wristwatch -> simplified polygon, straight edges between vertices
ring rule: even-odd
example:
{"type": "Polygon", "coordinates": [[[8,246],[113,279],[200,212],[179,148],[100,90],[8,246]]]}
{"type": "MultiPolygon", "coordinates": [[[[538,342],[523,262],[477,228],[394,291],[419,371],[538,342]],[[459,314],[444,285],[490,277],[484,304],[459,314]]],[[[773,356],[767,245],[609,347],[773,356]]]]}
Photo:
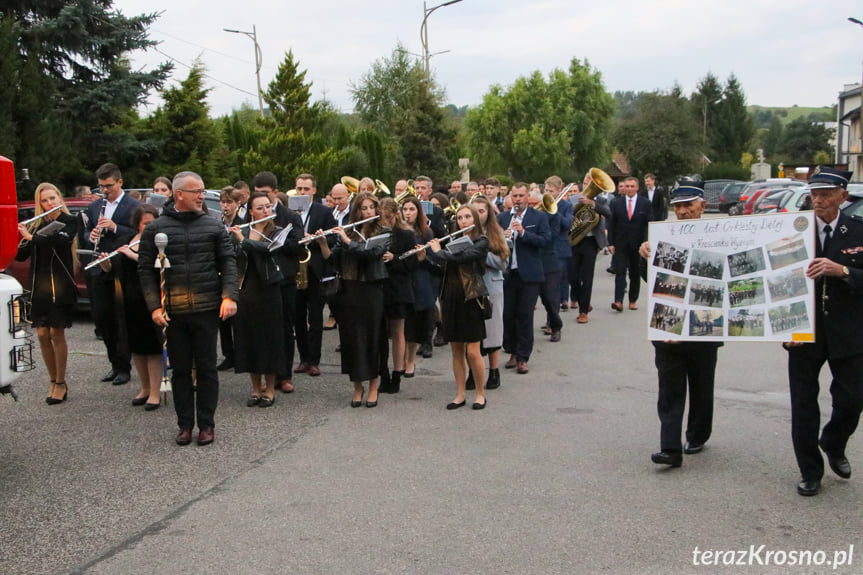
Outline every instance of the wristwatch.
{"type": "Polygon", "coordinates": [[[850,272],[848,267],[846,266],[842,266],[842,272],[844,277],[846,278],[850,276],[850,272]]]}

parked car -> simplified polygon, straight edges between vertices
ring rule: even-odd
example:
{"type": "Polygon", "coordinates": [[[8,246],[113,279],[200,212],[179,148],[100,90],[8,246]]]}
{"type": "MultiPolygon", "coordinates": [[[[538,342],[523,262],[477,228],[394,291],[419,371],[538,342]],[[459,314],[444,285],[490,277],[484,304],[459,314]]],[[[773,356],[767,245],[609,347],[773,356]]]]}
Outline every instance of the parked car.
{"type": "Polygon", "coordinates": [[[705,180],[704,187],[704,198],[706,203],[705,210],[712,212],[721,211],[721,194],[727,186],[732,183],[737,183],[737,180],[723,179],[705,180]]]}
{"type": "Polygon", "coordinates": [[[781,189],[776,191],[770,192],[757,200],[752,213],[760,214],[765,213],[777,212],[782,202],[788,194],[793,192],[789,189],[781,189]]]}
{"type": "Polygon", "coordinates": [[[746,189],[741,192],[740,202],[729,213],[732,215],[752,215],[756,200],[766,195],[769,192],[785,188],[800,187],[807,185],[803,181],[786,178],[778,178],[768,180],[752,182],[746,189]]]}
{"type": "Polygon", "coordinates": [[[798,187],[790,188],[790,190],[783,199],[779,207],[778,212],[794,212],[810,210],[812,209],[810,189],[808,186],[798,187]]]}
{"type": "Polygon", "coordinates": [[[718,207],[718,211],[722,213],[728,213],[731,208],[739,202],[741,192],[748,184],[748,182],[740,182],[734,181],[726,185],[720,193],[718,207]]]}
{"type": "Polygon", "coordinates": [[[848,193],[847,201],[842,206],[842,212],[848,215],[863,219],[863,183],[849,183],[847,187],[848,193]]]}
{"type": "MultiPolygon", "coordinates": [[[[83,273],[81,264],[76,256],[74,273],[76,286],[78,293],[78,309],[84,309],[89,308],[89,294],[83,273]]],[[[13,261],[5,271],[14,277],[25,289],[29,290],[30,282],[29,276],[30,272],[30,259],[22,262],[13,261]]],[[[63,198],[71,214],[78,216],[89,204],[92,200],[79,198],[63,198]]],[[[18,222],[29,219],[35,215],[35,202],[31,200],[18,203],[18,222]]]]}

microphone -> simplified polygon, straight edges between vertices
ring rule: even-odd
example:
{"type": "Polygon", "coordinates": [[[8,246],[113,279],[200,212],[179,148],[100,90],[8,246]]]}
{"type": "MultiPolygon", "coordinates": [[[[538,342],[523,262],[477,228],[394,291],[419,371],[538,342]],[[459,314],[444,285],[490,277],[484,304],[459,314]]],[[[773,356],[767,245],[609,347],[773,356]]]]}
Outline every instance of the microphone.
{"type": "Polygon", "coordinates": [[[158,256],[154,267],[161,269],[165,269],[170,268],[170,263],[165,254],[165,249],[168,244],[168,238],[167,234],[160,232],[155,235],[154,242],[158,250],[158,256]]]}

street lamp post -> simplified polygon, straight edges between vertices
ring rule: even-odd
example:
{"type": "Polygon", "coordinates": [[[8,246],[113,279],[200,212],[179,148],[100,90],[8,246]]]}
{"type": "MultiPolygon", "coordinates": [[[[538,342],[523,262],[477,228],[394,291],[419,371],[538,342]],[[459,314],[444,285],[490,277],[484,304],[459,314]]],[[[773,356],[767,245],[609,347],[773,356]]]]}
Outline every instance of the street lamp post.
{"type": "Polygon", "coordinates": [[[261,83],[260,72],[262,64],[262,53],[257,40],[256,32],[256,28],[253,24],[253,31],[249,32],[231,29],[222,29],[227,32],[246,35],[248,37],[253,41],[255,49],[256,66],[257,88],[260,114],[261,118],[264,118],[264,113],[261,83]]]}
{"type": "MultiPolygon", "coordinates": [[[[427,8],[425,0],[424,1],[424,18],[423,18],[420,30],[421,41],[423,48],[423,54],[426,76],[430,77],[430,57],[433,55],[429,53],[428,44],[428,28],[427,21],[430,15],[437,9],[461,2],[463,0],[452,0],[442,3],[431,8],[427,8]]],[[[439,54],[447,51],[436,53],[439,54]]]]}
{"type": "MultiPolygon", "coordinates": [[[[863,150],[861,150],[861,154],[858,158],[856,169],[854,171],[855,179],[860,179],[861,175],[863,175],[863,150]]],[[[859,94],[860,98],[860,110],[863,111],[863,79],[861,79],[860,92],[859,94]]],[[[848,20],[853,23],[863,28],[863,21],[853,17],[849,17],[848,20]]],[[[858,120],[859,128],[858,133],[863,137],[863,116],[862,114],[858,120]]],[[[837,148],[841,147],[842,143],[841,140],[838,144],[837,148]]],[[[850,143],[851,134],[849,134],[848,138],[850,143]]]]}

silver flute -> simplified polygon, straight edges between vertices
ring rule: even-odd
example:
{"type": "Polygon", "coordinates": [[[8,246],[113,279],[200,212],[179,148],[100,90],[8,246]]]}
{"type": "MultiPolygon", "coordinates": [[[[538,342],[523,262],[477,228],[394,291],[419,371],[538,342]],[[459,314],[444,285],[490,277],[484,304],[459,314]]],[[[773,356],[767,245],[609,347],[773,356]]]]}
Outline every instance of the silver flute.
{"type": "MultiPolygon", "coordinates": [[[[432,242],[431,241],[427,243],[405,252],[398,257],[402,260],[421,252],[428,248],[432,242]]],[[[473,229],[475,224],[469,226],[458,230],[448,235],[443,237],[438,240],[441,243],[473,229]]]]}
{"type": "MultiPolygon", "coordinates": [[[[306,245],[314,241],[318,238],[334,234],[334,228],[331,229],[325,230],[320,234],[316,234],[299,240],[298,245],[306,245]]],[[[367,222],[373,221],[379,218],[381,216],[377,215],[372,217],[368,218],[343,226],[342,229],[346,232],[367,222]]]]}

